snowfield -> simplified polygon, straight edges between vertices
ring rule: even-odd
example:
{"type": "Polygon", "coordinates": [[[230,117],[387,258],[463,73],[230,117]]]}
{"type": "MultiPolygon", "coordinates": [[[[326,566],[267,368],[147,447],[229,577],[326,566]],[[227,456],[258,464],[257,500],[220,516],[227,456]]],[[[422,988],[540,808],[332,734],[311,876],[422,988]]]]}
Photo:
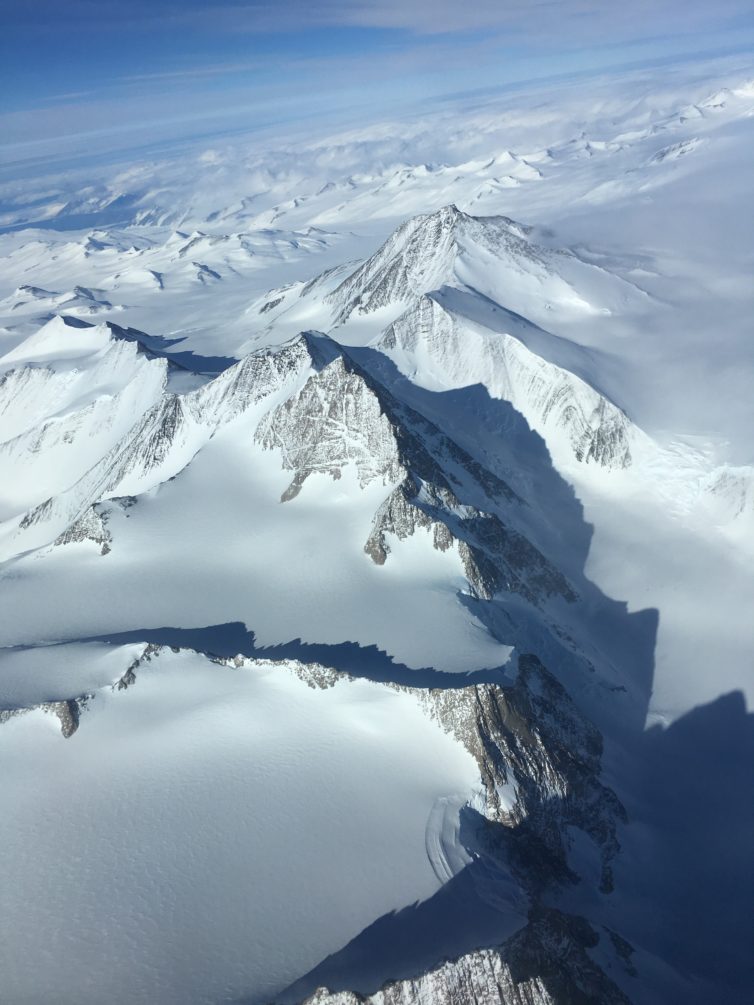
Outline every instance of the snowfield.
{"type": "MultiPolygon", "coordinates": [[[[3,792],[14,812],[3,817],[2,842],[14,865],[3,892],[2,972],[15,1000],[53,998],[59,1001],[208,1002],[244,997],[260,1002],[268,999],[381,914],[431,896],[440,885],[425,851],[425,832],[441,800],[472,801],[481,782],[470,754],[427,718],[412,697],[360,680],[314,689],[291,665],[218,666],[197,655],[166,651],[138,671],[138,685],[123,691],[98,691],[76,744],[63,739],[52,716],[39,710],[4,723],[1,740],[8,787],[3,792]]],[[[58,652],[41,652],[37,662],[58,661],[58,652]]],[[[129,652],[118,649],[122,672],[129,666],[129,652]]],[[[79,646],[80,675],[91,674],[79,646]]]]}

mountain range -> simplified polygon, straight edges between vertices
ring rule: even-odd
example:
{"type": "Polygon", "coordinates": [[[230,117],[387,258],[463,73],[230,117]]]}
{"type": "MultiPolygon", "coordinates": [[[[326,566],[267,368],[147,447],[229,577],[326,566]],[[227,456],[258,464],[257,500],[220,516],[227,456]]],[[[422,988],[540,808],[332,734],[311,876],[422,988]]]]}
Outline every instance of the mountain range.
{"type": "MultiPolygon", "coordinates": [[[[456,167],[477,195],[408,215],[378,240],[329,229],[359,210],[451,170],[409,170],[321,190],[348,209],[314,212],[308,226],[286,233],[250,223],[247,203],[206,219],[218,232],[177,231],[160,244],[147,231],[166,225],[163,211],[86,233],[61,252],[14,244],[4,266],[10,276],[32,255],[31,276],[3,298],[0,373],[0,676],[6,849],[0,985],[8,1001],[266,1003],[329,1005],[488,1002],[522,1005],[745,1002],[751,989],[746,960],[750,811],[746,797],[754,740],[735,657],[749,635],[719,640],[746,608],[754,527],[754,466],[658,428],[622,383],[624,323],[653,325],[670,310],[647,261],[625,268],[617,255],[559,241],[546,227],[475,210],[510,189],[544,183],[557,148],[536,157],[505,153],[456,167]],[[218,305],[218,336],[202,339],[213,317],[141,328],[138,302],[182,293],[195,305],[218,305]],[[675,596],[665,608],[622,595],[615,584],[640,584],[653,550],[675,596]],[[268,260],[278,257],[283,281],[264,286],[268,260]],[[688,651],[698,647],[701,672],[682,672],[688,651]],[[238,271],[223,321],[224,284],[238,271]],[[240,281],[246,267],[261,274],[254,288],[240,281]],[[705,578],[724,615],[697,588],[705,578]]],[[[668,146],[667,137],[721,106],[685,104],[640,137],[642,178],[704,151],[704,145],[668,146]]],[[[635,148],[629,133],[619,140],[573,139],[567,163],[635,148]]],[[[751,96],[741,87],[720,99],[737,107],[751,96]]]]}

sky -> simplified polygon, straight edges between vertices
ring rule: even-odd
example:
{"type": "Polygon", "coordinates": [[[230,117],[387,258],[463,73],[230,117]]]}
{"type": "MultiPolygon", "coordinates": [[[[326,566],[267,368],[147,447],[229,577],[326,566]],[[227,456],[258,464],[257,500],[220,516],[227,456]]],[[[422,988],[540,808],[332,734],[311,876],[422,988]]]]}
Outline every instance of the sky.
{"type": "Polygon", "coordinates": [[[741,53],[754,45],[754,6],[750,0],[469,0],[111,0],[0,0],[0,164],[23,167],[42,160],[143,149],[145,145],[256,130],[280,131],[292,125],[356,121],[434,99],[449,92],[510,86],[531,80],[609,70],[650,61],[669,61],[693,54],[741,53]]]}

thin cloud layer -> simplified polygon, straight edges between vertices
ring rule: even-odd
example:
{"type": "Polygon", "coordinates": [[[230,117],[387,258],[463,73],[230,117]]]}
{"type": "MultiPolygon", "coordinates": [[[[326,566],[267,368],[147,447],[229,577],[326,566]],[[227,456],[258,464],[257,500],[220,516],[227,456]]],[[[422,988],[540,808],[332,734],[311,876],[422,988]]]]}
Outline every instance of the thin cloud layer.
{"type": "Polygon", "coordinates": [[[531,42],[562,32],[583,33],[586,37],[611,31],[614,40],[627,40],[668,31],[682,33],[709,25],[752,19],[752,8],[749,0],[723,0],[712,5],[704,0],[634,0],[629,4],[615,0],[478,0],[464,5],[452,0],[323,0],[313,4],[307,0],[223,0],[219,3],[194,0],[70,0],[65,5],[53,0],[22,3],[16,0],[7,5],[3,18],[7,29],[26,25],[42,31],[46,25],[98,28],[154,25],[155,21],[178,26],[200,23],[203,29],[218,32],[241,29],[264,32],[285,32],[320,26],[407,30],[420,34],[471,32],[487,29],[509,30],[531,42]]]}
{"type": "Polygon", "coordinates": [[[10,162],[25,160],[29,148],[83,152],[94,134],[103,147],[127,145],[130,137],[163,139],[166,124],[176,138],[213,130],[213,123],[254,130],[276,121],[317,118],[327,121],[341,112],[367,115],[459,91],[501,87],[541,78],[612,70],[630,64],[673,59],[689,53],[725,53],[754,42],[754,14],[749,0],[723,0],[711,6],[706,0],[635,0],[630,4],[616,0],[480,0],[462,5],[455,0],[224,0],[80,0],[12,1],[4,7],[0,47],[0,83],[5,101],[0,117],[0,141],[10,162]]]}

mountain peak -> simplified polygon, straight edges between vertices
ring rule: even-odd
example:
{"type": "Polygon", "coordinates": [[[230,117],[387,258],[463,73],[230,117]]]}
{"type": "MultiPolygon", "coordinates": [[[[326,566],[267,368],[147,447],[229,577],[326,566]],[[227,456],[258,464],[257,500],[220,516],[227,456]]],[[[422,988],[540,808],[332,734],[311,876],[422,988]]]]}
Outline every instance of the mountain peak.
{"type": "Polygon", "coordinates": [[[413,220],[436,220],[453,224],[460,218],[467,216],[459,209],[455,203],[450,203],[430,213],[417,216],[413,220]]]}
{"type": "Polygon", "coordinates": [[[371,313],[396,301],[407,301],[439,287],[450,279],[458,249],[457,234],[459,222],[469,220],[455,205],[451,204],[429,214],[416,216],[402,224],[387,240],[378,251],[335,289],[326,299],[337,308],[337,321],[342,323],[353,313],[371,313]]]}
{"type": "Polygon", "coordinates": [[[448,204],[433,212],[413,217],[400,226],[384,243],[380,249],[328,295],[327,300],[336,310],[336,324],[343,324],[354,314],[370,314],[397,303],[406,303],[446,285],[464,287],[468,285],[464,275],[466,269],[461,259],[478,260],[482,270],[486,270],[491,256],[500,260],[497,269],[509,262],[518,273],[535,271],[544,276],[549,270],[543,253],[530,243],[525,229],[505,216],[475,217],[462,212],[455,204],[448,204]]]}

